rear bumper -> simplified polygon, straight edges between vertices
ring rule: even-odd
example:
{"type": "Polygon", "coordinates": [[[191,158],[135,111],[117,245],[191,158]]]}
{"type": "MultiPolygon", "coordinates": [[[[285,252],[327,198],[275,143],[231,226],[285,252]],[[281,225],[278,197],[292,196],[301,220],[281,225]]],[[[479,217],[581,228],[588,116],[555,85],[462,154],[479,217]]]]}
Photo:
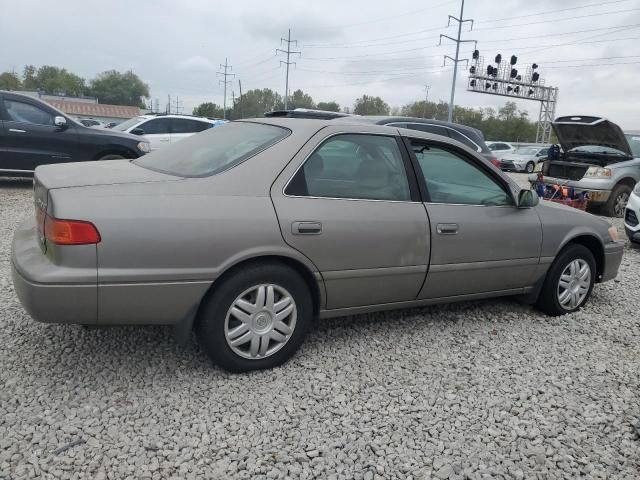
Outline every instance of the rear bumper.
{"type": "MultiPolygon", "coordinates": [[[[585,193],[585,192],[589,194],[589,203],[595,205],[603,204],[607,202],[611,194],[611,187],[608,183],[604,184],[600,181],[596,179],[590,180],[581,179],[576,181],[559,178],[549,177],[544,176],[544,181],[545,185],[564,185],[573,188],[576,194],[585,193]]],[[[537,180],[537,174],[531,174],[528,179],[532,186],[537,180]]]]}
{"type": "Polygon", "coordinates": [[[622,260],[624,247],[624,242],[622,241],[605,244],[604,249],[604,260],[603,271],[599,282],[605,282],[613,279],[617,276],[618,270],[622,260]]]}
{"type": "Polygon", "coordinates": [[[27,312],[38,322],[53,323],[92,324],[97,323],[97,282],[89,283],[75,282],[68,275],[68,269],[55,265],[42,251],[38,243],[36,230],[33,220],[20,226],[15,232],[12,247],[12,274],[14,287],[20,301],[27,312]],[[61,275],[66,278],[66,282],[60,282],[61,275]]]}

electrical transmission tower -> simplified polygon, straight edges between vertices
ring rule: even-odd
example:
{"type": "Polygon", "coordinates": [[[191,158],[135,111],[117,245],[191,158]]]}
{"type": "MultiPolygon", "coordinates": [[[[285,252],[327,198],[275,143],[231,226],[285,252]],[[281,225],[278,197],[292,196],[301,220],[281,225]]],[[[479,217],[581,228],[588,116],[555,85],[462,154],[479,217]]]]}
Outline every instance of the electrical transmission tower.
{"type": "Polygon", "coordinates": [[[423,112],[423,118],[426,118],[426,112],[428,100],[428,98],[430,90],[430,85],[426,84],[425,87],[425,102],[423,112]]]}
{"type": "Polygon", "coordinates": [[[476,40],[461,40],[462,27],[463,23],[469,22],[471,23],[470,32],[473,27],[473,19],[463,19],[464,4],[464,0],[461,0],[460,14],[459,19],[449,14],[448,21],[448,26],[450,26],[451,19],[458,23],[457,38],[453,38],[447,35],[441,34],[439,45],[441,45],[442,39],[444,37],[456,43],[456,48],[455,59],[445,54],[444,58],[443,67],[448,59],[454,62],[454,67],[449,106],[448,111],[448,121],[452,123],[456,81],[458,65],[459,63],[464,62],[468,65],[468,59],[459,59],[460,43],[472,43],[477,44],[476,40]]]}
{"type": "Polygon", "coordinates": [[[280,61],[280,64],[286,64],[286,79],[285,90],[284,107],[285,111],[288,107],[289,77],[289,65],[295,65],[295,62],[291,62],[290,59],[291,54],[296,54],[300,55],[302,53],[299,51],[291,51],[291,44],[294,43],[297,47],[297,40],[291,40],[291,32],[289,28],[287,38],[281,38],[281,44],[286,41],[287,45],[287,50],[280,49],[276,49],[276,54],[279,52],[286,54],[286,61],[280,61]]]}
{"type": "Polygon", "coordinates": [[[175,110],[176,114],[180,114],[183,107],[182,106],[183,102],[179,100],[178,96],[176,96],[175,103],[175,110]]]}
{"type": "Polygon", "coordinates": [[[228,60],[229,59],[225,58],[225,65],[220,64],[220,69],[224,69],[221,73],[221,71],[215,72],[219,75],[223,76],[223,80],[219,80],[219,83],[222,83],[224,86],[223,112],[223,119],[226,119],[226,104],[227,90],[227,86],[231,84],[231,81],[226,78],[231,76],[232,77],[236,75],[228,72],[232,70],[232,67],[228,64],[228,60]]]}

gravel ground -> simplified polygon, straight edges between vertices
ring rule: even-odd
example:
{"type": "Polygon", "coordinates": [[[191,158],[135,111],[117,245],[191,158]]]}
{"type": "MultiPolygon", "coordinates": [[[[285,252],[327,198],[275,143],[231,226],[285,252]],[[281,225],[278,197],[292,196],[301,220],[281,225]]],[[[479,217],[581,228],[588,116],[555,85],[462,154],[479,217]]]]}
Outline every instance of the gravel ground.
{"type": "Polygon", "coordinates": [[[32,214],[30,183],[0,180],[0,470],[0,478],[93,478],[97,479],[152,478],[336,478],[349,479],[400,478],[482,478],[638,478],[640,474],[640,290],[640,250],[627,247],[618,280],[596,287],[590,304],[581,312],[554,320],[510,300],[484,301],[359,316],[321,322],[292,361],[275,370],[232,376],[212,367],[194,341],[185,347],[176,345],[168,328],[116,328],[96,330],[36,323],[23,311],[12,288],[9,265],[10,238],[18,221],[32,214]]]}

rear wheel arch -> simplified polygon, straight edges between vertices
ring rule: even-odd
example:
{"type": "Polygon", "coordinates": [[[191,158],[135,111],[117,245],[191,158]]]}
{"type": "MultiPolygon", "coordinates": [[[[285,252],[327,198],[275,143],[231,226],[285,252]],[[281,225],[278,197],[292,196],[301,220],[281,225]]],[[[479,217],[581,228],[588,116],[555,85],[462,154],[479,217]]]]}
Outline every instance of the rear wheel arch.
{"type": "Polygon", "coordinates": [[[323,297],[320,288],[321,288],[312,271],[303,263],[293,258],[282,255],[264,255],[245,259],[228,267],[212,284],[202,298],[198,310],[198,314],[205,299],[213,293],[217,287],[222,284],[225,280],[239,271],[246,268],[250,268],[256,265],[273,264],[283,265],[293,270],[303,278],[312,298],[314,315],[318,315],[323,297]]]}

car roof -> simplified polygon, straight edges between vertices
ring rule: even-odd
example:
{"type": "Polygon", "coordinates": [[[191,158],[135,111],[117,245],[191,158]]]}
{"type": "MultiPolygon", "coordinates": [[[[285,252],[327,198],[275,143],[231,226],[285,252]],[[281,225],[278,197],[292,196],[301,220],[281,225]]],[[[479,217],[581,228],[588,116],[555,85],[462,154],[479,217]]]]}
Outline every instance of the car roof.
{"type": "Polygon", "coordinates": [[[484,134],[479,130],[475,128],[451,122],[439,120],[416,117],[398,116],[352,116],[337,119],[334,121],[346,121],[353,120],[357,122],[364,122],[382,125],[390,123],[414,123],[434,125],[453,128],[454,129],[466,132],[472,132],[483,140],[484,140],[484,134]]]}
{"type": "Polygon", "coordinates": [[[156,118],[171,118],[190,119],[208,122],[208,123],[212,123],[218,120],[223,120],[218,118],[210,117],[204,117],[192,115],[178,114],[153,113],[140,114],[137,118],[151,119],[156,118]]]}

